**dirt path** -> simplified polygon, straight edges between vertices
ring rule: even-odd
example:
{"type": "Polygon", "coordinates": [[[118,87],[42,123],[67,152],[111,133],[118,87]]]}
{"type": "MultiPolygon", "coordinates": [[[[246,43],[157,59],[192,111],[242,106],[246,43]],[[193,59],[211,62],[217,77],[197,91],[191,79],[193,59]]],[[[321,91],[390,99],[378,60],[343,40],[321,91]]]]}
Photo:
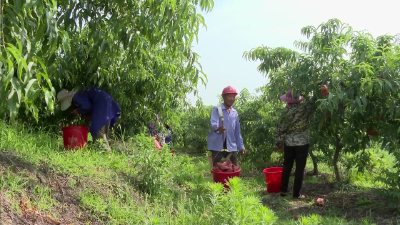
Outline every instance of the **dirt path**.
{"type": "MultiPolygon", "coordinates": [[[[335,182],[322,181],[317,183],[303,183],[302,192],[307,198],[300,200],[293,200],[291,196],[282,197],[278,194],[268,194],[266,189],[260,192],[264,204],[276,212],[282,214],[286,219],[290,218],[295,220],[301,216],[316,214],[323,216],[335,216],[340,218],[344,218],[349,221],[359,221],[366,218],[373,218],[379,224],[397,224],[397,220],[400,219],[394,208],[389,208],[387,202],[389,201],[387,198],[375,193],[373,189],[365,190],[357,189],[357,187],[350,187],[346,191],[343,187],[339,187],[335,182]],[[323,207],[319,206],[315,202],[317,198],[323,198],[325,203],[323,207]]],[[[291,190],[291,185],[288,190],[291,190]]]]}

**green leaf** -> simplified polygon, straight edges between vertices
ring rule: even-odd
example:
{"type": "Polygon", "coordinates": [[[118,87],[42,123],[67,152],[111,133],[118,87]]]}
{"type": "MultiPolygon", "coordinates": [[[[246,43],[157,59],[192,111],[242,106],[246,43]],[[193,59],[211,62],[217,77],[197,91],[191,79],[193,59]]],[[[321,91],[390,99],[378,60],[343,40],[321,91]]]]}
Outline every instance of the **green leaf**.
{"type": "Polygon", "coordinates": [[[39,63],[41,66],[44,72],[47,73],[46,67],[44,63],[43,62],[39,57],[35,56],[34,58],[38,63],[39,61],[39,63]]]}
{"type": "Polygon", "coordinates": [[[5,85],[4,90],[6,90],[10,81],[14,75],[15,71],[14,72],[14,67],[12,67],[8,73],[8,74],[5,80],[5,85]]]}
{"type": "Polygon", "coordinates": [[[390,104],[390,113],[393,117],[394,115],[395,105],[392,101],[390,104]]]}
{"type": "Polygon", "coordinates": [[[26,43],[27,52],[30,53],[31,51],[31,41],[29,39],[25,39],[26,43]]]}
{"type": "Polygon", "coordinates": [[[168,2],[163,0],[161,4],[161,10],[160,15],[163,16],[164,16],[165,11],[167,3],[168,2]]]}
{"type": "Polygon", "coordinates": [[[21,57],[21,55],[18,50],[15,46],[9,43],[6,44],[10,47],[5,48],[11,52],[15,59],[15,60],[19,61],[19,60],[21,57]]]}
{"type": "Polygon", "coordinates": [[[30,8],[31,6],[32,5],[37,1],[35,0],[34,1],[32,4],[32,0],[26,0],[26,6],[25,4],[26,9],[30,8]]]}
{"type": "Polygon", "coordinates": [[[361,99],[363,103],[365,109],[367,106],[367,99],[363,96],[361,96],[361,99]]]}
{"type": "Polygon", "coordinates": [[[19,39],[15,40],[17,41],[18,47],[18,52],[20,56],[22,53],[22,45],[20,40],[19,39]]]}
{"type": "Polygon", "coordinates": [[[22,102],[21,101],[21,87],[19,82],[17,78],[16,77],[12,77],[12,78],[11,82],[14,89],[15,90],[16,90],[18,98],[18,103],[22,102]]]}
{"type": "Polygon", "coordinates": [[[54,63],[56,58],[56,54],[54,52],[47,61],[47,67],[51,67],[54,63]]]}
{"type": "Polygon", "coordinates": [[[47,73],[42,73],[42,74],[45,79],[47,83],[50,88],[52,87],[52,85],[47,73]]]}
{"type": "Polygon", "coordinates": [[[97,71],[98,65],[98,61],[96,60],[93,62],[92,63],[88,71],[88,74],[93,73],[96,69],[97,71]]]}
{"type": "Polygon", "coordinates": [[[39,86],[41,83],[41,78],[42,76],[40,72],[39,72],[37,74],[36,72],[36,76],[38,81],[39,86]]]}
{"type": "Polygon", "coordinates": [[[44,93],[45,95],[45,100],[47,105],[51,111],[55,110],[53,108],[53,97],[50,91],[46,90],[44,93]]]}
{"type": "Polygon", "coordinates": [[[37,42],[45,36],[47,27],[47,23],[43,21],[40,21],[39,19],[39,26],[35,34],[35,35],[34,39],[36,43],[37,42]]]}
{"type": "Polygon", "coordinates": [[[22,70],[23,68],[21,60],[22,59],[18,60],[18,77],[21,81],[22,79],[22,70]]]}
{"type": "Polygon", "coordinates": [[[104,40],[101,45],[100,49],[100,53],[102,56],[105,52],[106,50],[107,52],[108,41],[106,40],[104,40]]]}
{"type": "Polygon", "coordinates": [[[31,69],[34,64],[35,63],[31,61],[31,62],[28,63],[27,67],[27,71],[30,72],[31,72],[31,69]]]}
{"type": "Polygon", "coordinates": [[[9,108],[10,114],[11,117],[15,117],[17,114],[17,108],[19,107],[18,104],[18,98],[16,94],[15,93],[14,89],[13,89],[8,96],[8,100],[7,100],[9,108]]]}
{"type": "Polygon", "coordinates": [[[358,99],[357,97],[356,102],[358,106],[359,107],[357,107],[360,113],[362,112],[362,107],[361,102],[359,98],[358,99]]]}
{"type": "Polygon", "coordinates": [[[12,22],[11,24],[16,28],[19,30],[20,29],[19,26],[19,21],[18,23],[17,19],[20,19],[20,15],[14,12],[10,6],[8,4],[6,7],[2,6],[4,10],[6,15],[8,14],[8,19],[12,22]]]}
{"type": "Polygon", "coordinates": [[[387,86],[392,90],[393,90],[393,88],[392,84],[388,81],[387,83],[386,81],[387,86]]]}
{"type": "Polygon", "coordinates": [[[38,79],[33,79],[29,80],[29,81],[26,87],[25,88],[25,97],[29,99],[29,93],[32,86],[37,80],[38,79]]]}
{"type": "Polygon", "coordinates": [[[22,1],[20,0],[14,0],[14,3],[15,9],[17,13],[21,12],[22,6],[22,1]]]}
{"type": "Polygon", "coordinates": [[[34,105],[32,104],[30,107],[30,111],[31,111],[33,115],[36,120],[37,122],[38,120],[38,112],[39,112],[38,108],[34,105]]]}

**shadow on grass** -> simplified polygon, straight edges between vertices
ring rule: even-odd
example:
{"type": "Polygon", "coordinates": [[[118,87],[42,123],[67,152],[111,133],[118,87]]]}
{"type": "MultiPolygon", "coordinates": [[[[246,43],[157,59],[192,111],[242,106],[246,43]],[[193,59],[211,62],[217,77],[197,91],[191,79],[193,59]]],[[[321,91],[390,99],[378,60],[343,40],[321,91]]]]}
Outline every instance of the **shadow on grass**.
{"type": "Polygon", "coordinates": [[[30,162],[26,161],[23,159],[17,156],[16,156],[11,152],[5,150],[1,150],[0,153],[0,165],[4,166],[3,167],[11,169],[11,171],[15,173],[20,172],[26,170],[32,173],[36,171],[36,169],[34,165],[30,162]]]}
{"type": "Polygon", "coordinates": [[[51,169],[44,162],[38,167],[30,162],[16,155],[12,151],[1,150],[0,155],[0,164],[4,170],[8,170],[9,171],[16,176],[19,176],[27,180],[27,184],[26,182],[27,191],[30,192],[32,188],[38,185],[44,185],[49,186],[49,177],[51,173],[51,169]]]}
{"type": "MultiPolygon", "coordinates": [[[[1,150],[0,155],[1,175],[5,176],[6,171],[10,171],[13,178],[18,177],[25,181],[21,187],[17,195],[14,196],[15,200],[20,202],[25,201],[33,201],[35,198],[35,189],[39,186],[47,187],[51,189],[51,196],[58,202],[51,211],[51,213],[56,213],[59,221],[63,224],[76,223],[80,224],[89,221],[89,215],[81,210],[80,207],[81,202],[78,195],[80,189],[82,189],[85,182],[78,179],[74,188],[69,185],[69,178],[65,175],[55,174],[52,169],[48,166],[46,162],[41,162],[39,166],[35,165],[19,156],[15,155],[12,151],[1,150]]],[[[46,222],[47,218],[46,214],[40,212],[31,217],[25,214],[21,215],[10,209],[11,199],[3,199],[3,195],[7,190],[7,186],[5,186],[6,189],[2,191],[2,206],[5,210],[5,216],[11,219],[12,224],[32,224],[39,221],[46,222]]],[[[101,224],[94,219],[91,224],[101,224]]]]}

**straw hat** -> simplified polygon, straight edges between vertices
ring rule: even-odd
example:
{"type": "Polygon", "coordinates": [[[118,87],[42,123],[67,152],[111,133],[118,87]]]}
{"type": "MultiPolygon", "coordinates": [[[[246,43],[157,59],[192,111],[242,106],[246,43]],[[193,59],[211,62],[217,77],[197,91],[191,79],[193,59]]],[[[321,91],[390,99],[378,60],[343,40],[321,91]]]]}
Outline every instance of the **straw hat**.
{"type": "Polygon", "coordinates": [[[65,90],[67,89],[63,89],[57,94],[57,98],[58,100],[61,104],[61,110],[64,111],[70,107],[71,105],[73,96],[74,96],[77,91],[78,90],[73,89],[72,91],[65,90]]]}

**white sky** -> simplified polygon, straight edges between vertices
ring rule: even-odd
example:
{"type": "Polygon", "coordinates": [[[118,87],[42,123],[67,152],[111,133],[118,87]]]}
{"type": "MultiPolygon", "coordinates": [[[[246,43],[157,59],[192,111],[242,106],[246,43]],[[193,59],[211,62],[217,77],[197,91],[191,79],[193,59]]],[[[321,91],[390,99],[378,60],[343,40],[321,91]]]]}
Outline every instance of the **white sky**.
{"type": "MultiPolygon", "coordinates": [[[[400,15],[399,11],[400,0],[382,0],[378,1],[344,0],[329,1],[319,0],[283,0],[279,1],[263,0],[214,0],[214,9],[207,14],[203,13],[208,29],[202,28],[199,33],[199,42],[194,44],[194,51],[201,55],[200,62],[208,78],[207,88],[199,84],[199,95],[206,105],[213,105],[218,103],[217,95],[221,93],[223,88],[229,85],[233,85],[239,93],[243,88],[247,88],[250,92],[255,93],[255,89],[265,84],[267,80],[262,74],[257,71],[258,62],[249,62],[242,57],[243,53],[261,45],[272,47],[285,47],[294,49],[293,42],[300,39],[306,40],[300,33],[301,28],[310,25],[316,26],[333,18],[337,18],[353,27],[354,30],[367,30],[375,37],[384,34],[395,34],[400,33],[400,15]]],[[[194,106],[197,98],[191,93],[188,98],[194,106]]]]}

